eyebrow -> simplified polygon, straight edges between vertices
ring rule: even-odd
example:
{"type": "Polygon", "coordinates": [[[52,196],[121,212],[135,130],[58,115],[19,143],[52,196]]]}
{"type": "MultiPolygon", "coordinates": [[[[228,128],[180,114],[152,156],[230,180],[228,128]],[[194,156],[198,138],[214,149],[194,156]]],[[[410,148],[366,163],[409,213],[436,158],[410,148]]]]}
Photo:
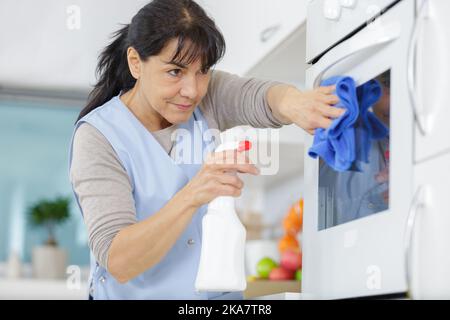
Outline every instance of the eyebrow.
{"type": "Polygon", "coordinates": [[[164,63],[177,66],[181,68],[186,69],[187,67],[187,66],[180,63],[179,63],[172,61],[168,61],[170,62],[163,61],[164,63]]]}

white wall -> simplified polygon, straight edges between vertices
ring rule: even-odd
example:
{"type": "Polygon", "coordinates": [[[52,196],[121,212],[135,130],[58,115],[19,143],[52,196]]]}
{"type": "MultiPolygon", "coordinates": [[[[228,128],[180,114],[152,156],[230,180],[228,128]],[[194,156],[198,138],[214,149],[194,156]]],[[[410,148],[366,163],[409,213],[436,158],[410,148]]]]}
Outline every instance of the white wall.
{"type": "Polygon", "coordinates": [[[95,82],[95,70],[98,54],[108,44],[110,34],[120,28],[120,23],[129,23],[131,18],[141,6],[149,1],[143,0],[136,0],[132,1],[116,0],[2,0],[0,4],[0,67],[0,87],[27,88],[52,90],[70,90],[87,91],[95,82]]]}

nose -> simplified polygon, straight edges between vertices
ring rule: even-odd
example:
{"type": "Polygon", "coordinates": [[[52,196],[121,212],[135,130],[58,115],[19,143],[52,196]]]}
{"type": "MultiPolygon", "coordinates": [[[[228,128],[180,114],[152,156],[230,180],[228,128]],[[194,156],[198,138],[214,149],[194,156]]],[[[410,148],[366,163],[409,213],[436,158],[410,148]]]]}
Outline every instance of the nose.
{"type": "Polygon", "coordinates": [[[189,75],[184,77],[181,88],[180,93],[183,97],[189,98],[190,100],[194,100],[197,96],[198,92],[197,85],[197,80],[195,75],[189,75]]]}

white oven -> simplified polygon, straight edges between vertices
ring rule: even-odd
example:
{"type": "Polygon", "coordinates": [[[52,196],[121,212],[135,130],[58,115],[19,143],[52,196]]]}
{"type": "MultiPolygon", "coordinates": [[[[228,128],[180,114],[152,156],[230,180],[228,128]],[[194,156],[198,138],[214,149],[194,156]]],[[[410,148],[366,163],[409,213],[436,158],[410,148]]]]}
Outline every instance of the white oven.
{"type": "MultiPolygon", "coordinates": [[[[391,1],[342,1],[312,0],[308,10],[307,57],[311,65],[306,72],[306,83],[309,88],[317,87],[324,80],[334,76],[351,76],[359,88],[370,82],[380,87],[382,96],[368,109],[388,130],[384,136],[367,140],[356,140],[356,150],[365,150],[367,160],[345,172],[337,172],[324,162],[305,155],[305,208],[303,238],[303,269],[302,292],[307,296],[315,298],[344,298],[400,294],[412,290],[413,297],[448,296],[450,289],[450,259],[445,257],[450,254],[450,210],[445,198],[445,190],[450,191],[450,125],[450,108],[444,108],[445,84],[449,88],[448,47],[450,40],[447,29],[438,24],[447,23],[444,11],[450,13],[448,0],[419,1],[419,11],[415,0],[391,1]],[[351,10],[361,10],[378,2],[379,14],[367,24],[361,25],[360,18],[352,18],[351,10]],[[426,68],[422,60],[442,59],[441,69],[433,67],[426,68]],[[333,20],[332,5],[340,4],[339,18],[333,20]],[[431,39],[438,39],[439,43],[425,44],[431,39]],[[330,27],[335,29],[334,36],[330,36],[330,27]],[[439,10],[428,2],[441,5],[439,10]],[[439,54],[430,48],[440,48],[439,54]],[[445,176],[447,181],[438,179],[445,176]],[[429,84],[434,80],[435,86],[429,84]]],[[[313,145],[313,137],[308,137],[305,142],[306,147],[313,145]]]]}

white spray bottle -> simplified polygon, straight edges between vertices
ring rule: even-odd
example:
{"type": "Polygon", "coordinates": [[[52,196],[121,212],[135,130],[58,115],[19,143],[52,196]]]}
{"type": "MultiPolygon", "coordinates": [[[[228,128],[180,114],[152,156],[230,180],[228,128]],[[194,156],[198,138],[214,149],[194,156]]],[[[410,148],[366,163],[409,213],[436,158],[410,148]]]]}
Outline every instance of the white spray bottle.
{"type": "MultiPolygon", "coordinates": [[[[235,209],[235,199],[231,196],[221,196],[213,200],[209,203],[207,213],[204,215],[202,223],[202,242],[200,262],[195,284],[196,291],[211,291],[220,292],[243,291],[246,287],[245,262],[245,250],[246,230],[237,216],[235,209]]],[[[250,141],[243,141],[239,142],[222,143],[214,152],[219,152],[236,149],[241,150],[249,150],[251,146],[250,141]]]]}

